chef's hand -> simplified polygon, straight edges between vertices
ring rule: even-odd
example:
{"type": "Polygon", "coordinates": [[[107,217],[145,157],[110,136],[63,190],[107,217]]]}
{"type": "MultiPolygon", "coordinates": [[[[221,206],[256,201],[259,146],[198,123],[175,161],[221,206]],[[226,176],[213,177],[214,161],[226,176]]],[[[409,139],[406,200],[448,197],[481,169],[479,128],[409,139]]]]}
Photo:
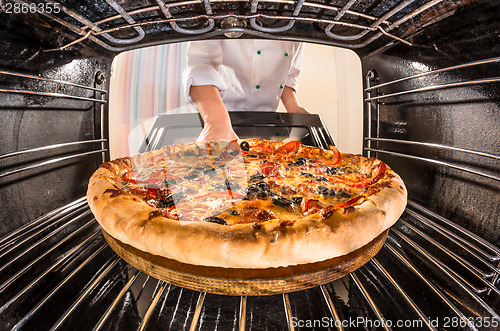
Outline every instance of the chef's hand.
{"type": "Polygon", "coordinates": [[[302,113],[311,114],[308,110],[301,106],[298,100],[296,93],[296,91],[292,88],[288,86],[285,86],[282,93],[281,98],[281,100],[287,111],[287,112],[292,113],[302,113]]]}
{"type": "Polygon", "coordinates": [[[239,139],[230,124],[227,126],[222,126],[215,124],[205,123],[204,127],[202,131],[198,137],[197,141],[201,142],[206,141],[210,141],[225,140],[230,141],[239,139]]]}
{"type": "Polygon", "coordinates": [[[225,140],[231,141],[239,138],[238,137],[232,127],[228,112],[222,101],[219,91],[214,85],[203,85],[199,86],[190,86],[190,95],[204,121],[204,127],[197,140],[198,141],[225,140]]]}

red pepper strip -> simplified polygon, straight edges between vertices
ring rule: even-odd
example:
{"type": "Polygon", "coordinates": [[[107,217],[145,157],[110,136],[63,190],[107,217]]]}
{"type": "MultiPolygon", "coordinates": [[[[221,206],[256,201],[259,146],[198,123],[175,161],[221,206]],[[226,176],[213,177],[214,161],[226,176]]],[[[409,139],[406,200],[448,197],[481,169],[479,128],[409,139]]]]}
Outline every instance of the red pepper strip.
{"type": "Polygon", "coordinates": [[[298,141],[291,141],[287,143],[278,148],[273,154],[286,154],[295,153],[298,151],[300,144],[300,142],[298,141]]]}
{"type": "Polygon", "coordinates": [[[381,162],[378,173],[376,176],[369,180],[357,183],[346,183],[348,186],[356,188],[362,188],[371,185],[375,183],[382,178],[386,171],[386,167],[385,163],[381,162]]]}
{"type": "Polygon", "coordinates": [[[354,197],[343,203],[338,204],[334,206],[335,209],[339,209],[347,207],[353,204],[359,200],[364,196],[360,195],[355,197],[354,197]]]}
{"type": "Polygon", "coordinates": [[[236,193],[230,190],[225,190],[227,191],[214,191],[207,193],[207,194],[195,197],[192,199],[202,199],[212,197],[220,198],[218,197],[224,197],[228,195],[232,198],[230,199],[240,199],[244,198],[244,196],[238,193],[236,193]]]}
{"type": "Polygon", "coordinates": [[[329,146],[329,150],[333,151],[335,154],[335,156],[328,160],[328,164],[337,164],[340,160],[340,153],[336,147],[331,145],[329,146]]]}

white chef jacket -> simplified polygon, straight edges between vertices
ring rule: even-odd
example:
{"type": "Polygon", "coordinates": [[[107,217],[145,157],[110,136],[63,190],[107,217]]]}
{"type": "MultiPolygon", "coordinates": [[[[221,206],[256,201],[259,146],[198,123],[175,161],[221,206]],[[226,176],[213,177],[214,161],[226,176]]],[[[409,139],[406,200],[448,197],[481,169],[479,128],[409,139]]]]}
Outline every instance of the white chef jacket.
{"type": "Polygon", "coordinates": [[[297,77],[300,72],[300,63],[303,49],[302,43],[267,40],[237,39],[239,40],[217,40],[195,41],[191,42],[187,50],[187,67],[183,74],[183,79],[186,96],[189,102],[193,102],[189,93],[191,86],[210,85],[216,86],[226,107],[230,111],[276,111],[285,85],[297,90],[297,77]]]}

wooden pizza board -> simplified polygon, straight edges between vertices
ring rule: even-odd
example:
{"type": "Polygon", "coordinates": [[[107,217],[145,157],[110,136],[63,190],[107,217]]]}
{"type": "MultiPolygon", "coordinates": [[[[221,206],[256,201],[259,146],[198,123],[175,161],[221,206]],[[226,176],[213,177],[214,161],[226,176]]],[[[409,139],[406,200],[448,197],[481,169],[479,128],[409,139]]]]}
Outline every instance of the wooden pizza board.
{"type": "Polygon", "coordinates": [[[271,295],[302,290],[318,286],[333,281],[350,273],[362,266],[375,256],[382,247],[389,231],[385,231],[368,244],[346,255],[314,263],[304,264],[285,267],[261,269],[245,269],[210,267],[186,264],[142,251],[115,239],[103,230],[104,237],[112,249],[123,259],[137,269],[151,276],[177,286],[204,292],[226,295],[271,295]]]}

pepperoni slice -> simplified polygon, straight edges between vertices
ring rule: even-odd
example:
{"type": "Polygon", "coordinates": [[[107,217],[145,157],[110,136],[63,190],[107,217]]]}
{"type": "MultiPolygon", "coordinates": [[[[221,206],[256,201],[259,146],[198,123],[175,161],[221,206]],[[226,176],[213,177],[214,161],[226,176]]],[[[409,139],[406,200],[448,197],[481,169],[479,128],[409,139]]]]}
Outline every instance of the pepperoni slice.
{"type": "Polygon", "coordinates": [[[281,175],[280,172],[279,164],[274,162],[267,162],[263,168],[261,170],[262,174],[269,178],[273,177],[277,177],[281,175]]]}

